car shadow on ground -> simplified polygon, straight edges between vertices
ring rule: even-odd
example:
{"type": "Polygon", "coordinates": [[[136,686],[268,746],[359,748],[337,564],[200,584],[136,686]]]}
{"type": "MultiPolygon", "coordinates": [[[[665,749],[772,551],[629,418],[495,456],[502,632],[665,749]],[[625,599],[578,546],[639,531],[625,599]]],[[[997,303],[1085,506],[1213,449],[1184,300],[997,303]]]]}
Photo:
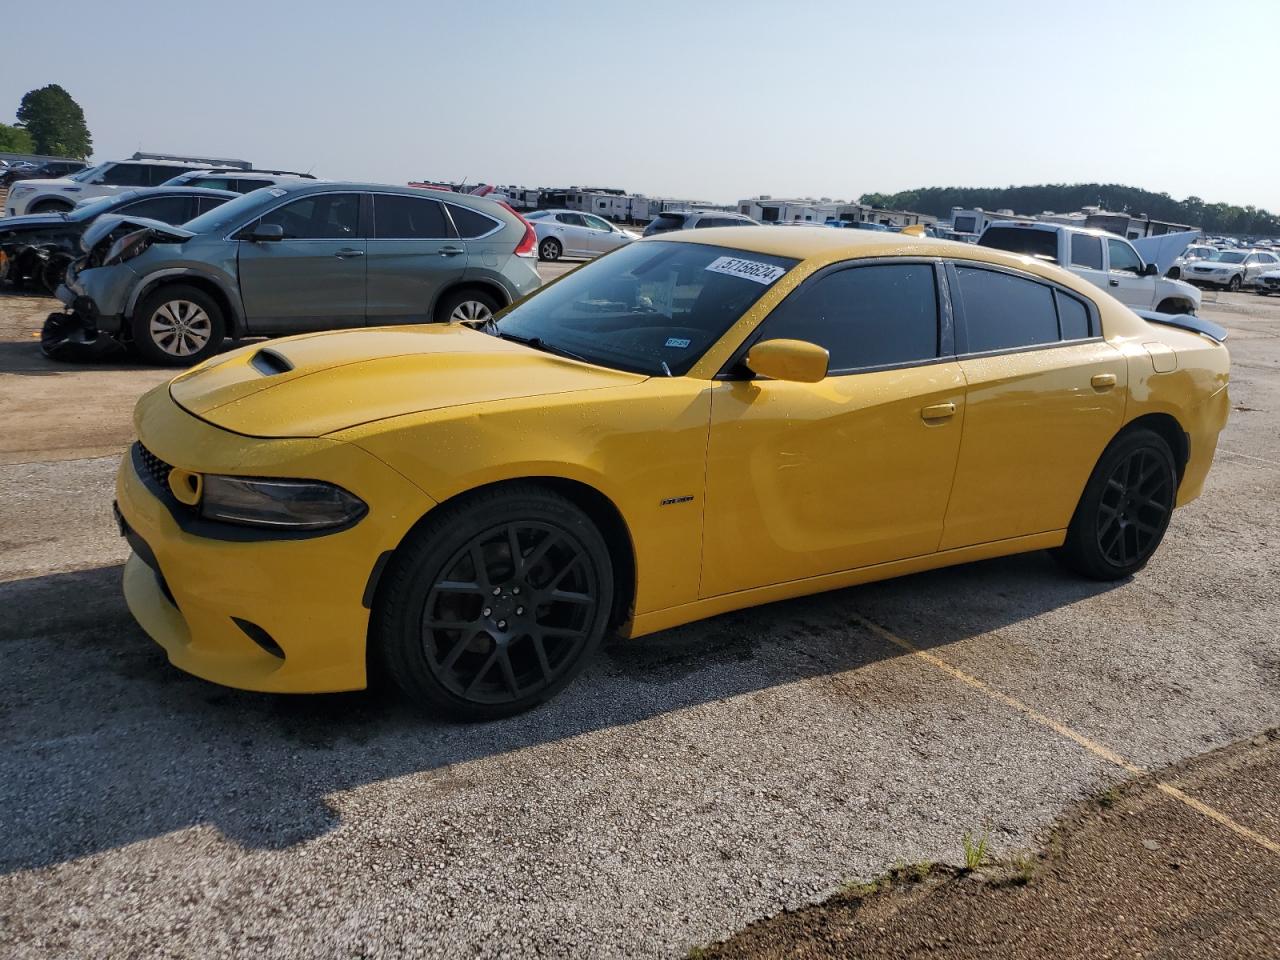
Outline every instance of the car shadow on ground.
{"type": "Polygon", "coordinates": [[[666,631],[640,640],[612,642],[572,686],[547,706],[505,721],[468,725],[428,718],[391,691],[292,697],[247,693],[219,687],[179,673],[133,623],[119,593],[120,566],[0,583],[0,661],[6,664],[5,694],[0,709],[0,873],[53,864],[200,824],[211,825],[248,848],[282,848],[321,835],[341,820],[325,798],[331,793],[400,776],[434,771],[445,781],[455,774],[447,768],[782,685],[864,668],[904,652],[869,633],[855,618],[860,610],[880,610],[916,625],[921,596],[935,612],[911,634],[922,648],[941,646],[1095,596],[1111,586],[1071,578],[1042,553],[973,564],[769,605],[666,631]]]}

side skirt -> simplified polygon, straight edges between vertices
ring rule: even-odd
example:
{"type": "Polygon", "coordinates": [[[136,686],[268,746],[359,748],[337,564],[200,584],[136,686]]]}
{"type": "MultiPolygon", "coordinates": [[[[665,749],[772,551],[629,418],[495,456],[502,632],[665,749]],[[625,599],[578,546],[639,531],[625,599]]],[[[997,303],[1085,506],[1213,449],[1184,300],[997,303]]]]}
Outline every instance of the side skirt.
{"type": "Polygon", "coordinates": [[[841,572],[765,586],[704,599],[635,616],[624,636],[633,638],[722,613],[800,596],[818,593],[964,563],[1061,546],[1065,540],[1066,530],[1056,530],[1042,533],[963,547],[841,572]]]}

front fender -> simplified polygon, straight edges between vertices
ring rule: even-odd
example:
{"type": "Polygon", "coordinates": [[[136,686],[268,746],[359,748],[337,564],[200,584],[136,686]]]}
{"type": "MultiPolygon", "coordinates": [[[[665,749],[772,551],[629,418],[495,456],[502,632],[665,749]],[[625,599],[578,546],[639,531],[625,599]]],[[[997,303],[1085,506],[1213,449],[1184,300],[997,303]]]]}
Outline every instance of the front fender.
{"type": "Polygon", "coordinates": [[[191,265],[161,268],[149,271],[141,275],[141,279],[134,286],[125,306],[124,314],[131,318],[140,300],[167,279],[188,278],[209,282],[217,287],[230,307],[231,316],[227,318],[231,322],[233,331],[239,334],[245,327],[243,306],[240,299],[238,287],[233,284],[225,277],[213,271],[203,270],[191,265]]]}
{"type": "Polygon", "coordinates": [[[1169,298],[1181,299],[1189,301],[1194,305],[1194,309],[1199,311],[1202,301],[1202,294],[1198,288],[1182,280],[1165,277],[1157,277],[1155,287],[1155,301],[1153,308],[1169,298]]]}

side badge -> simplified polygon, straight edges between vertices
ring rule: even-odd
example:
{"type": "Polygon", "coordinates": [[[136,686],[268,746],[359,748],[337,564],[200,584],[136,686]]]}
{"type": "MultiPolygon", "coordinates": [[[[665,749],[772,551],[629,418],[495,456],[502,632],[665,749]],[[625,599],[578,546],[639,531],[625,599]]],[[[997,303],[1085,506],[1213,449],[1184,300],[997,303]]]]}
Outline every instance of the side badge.
{"type": "Polygon", "coordinates": [[[689,502],[695,498],[691,495],[682,496],[663,499],[660,503],[661,506],[666,506],[689,502]]]}

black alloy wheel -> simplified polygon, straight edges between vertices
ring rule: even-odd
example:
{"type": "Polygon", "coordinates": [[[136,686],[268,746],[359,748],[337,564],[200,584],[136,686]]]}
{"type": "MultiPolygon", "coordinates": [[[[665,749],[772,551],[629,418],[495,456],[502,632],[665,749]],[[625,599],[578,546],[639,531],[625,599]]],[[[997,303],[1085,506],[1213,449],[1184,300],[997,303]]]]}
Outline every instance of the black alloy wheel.
{"type": "Polygon", "coordinates": [[[1127,567],[1150,555],[1163,533],[1173,506],[1173,486],[1164,461],[1150,448],[1138,448],[1117,464],[1105,484],[1097,513],[1096,533],[1099,550],[1105,558],[1118,568],[1127,567]]]}
{"type": "Polygon", "coordinates": [[[1107,448],[1091,475],[1070,524],[1063,546],[1052,553],[1064,566],[1087,577],[1103,580],[1120,579],[1141,570],[1153,555],[1167,530],[1176,501],[1178,473],[1169,445],[1157,432],[1137,427],[1119,435],[1107,448]]]}
{"type": "Polygon", "coordinates": [[[489,719],[517,713],[548,699],[571,681],[601,641],[612,608],[613,586],[608,550],[594,524],[571,503],[545,490],[522,486],[499,490],[496,499],[486,493],[443,513],[416,532],[391,563],[380,587],[374,634],[388,672],[407,693],[435,711],[465,719],[489,719]]]}

